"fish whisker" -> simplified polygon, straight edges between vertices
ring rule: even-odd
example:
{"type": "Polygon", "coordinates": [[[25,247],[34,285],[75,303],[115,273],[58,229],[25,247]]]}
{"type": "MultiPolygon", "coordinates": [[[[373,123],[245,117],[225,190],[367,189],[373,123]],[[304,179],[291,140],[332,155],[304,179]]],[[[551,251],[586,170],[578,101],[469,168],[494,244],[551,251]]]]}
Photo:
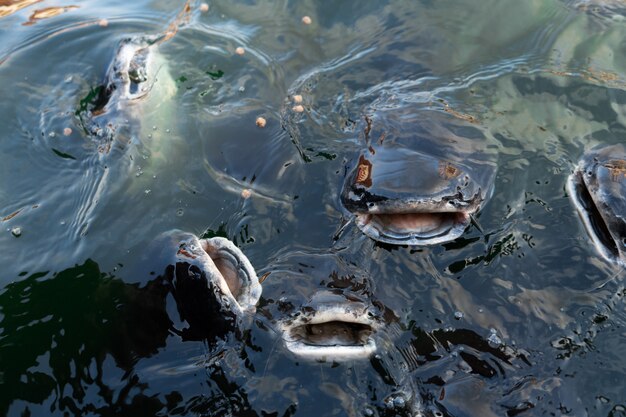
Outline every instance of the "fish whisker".
{"type": "Polygon", "coordinates": [[[485,234],[484,230],[478,222],[476,218],[473,214],[470,214],[469,216],[471,224],[484,236],[485,236],[485,234]]]}
{"type": "Polygon", "coordinates": [[[274,343],[273,343],[265,363],[264,369],[261,378],[264,379],[266,375],[269,365],[269,363],[278,344],[278,343],[282,342],[282,338],[280,337],[276,337],[274,343]]]}
{"type": "Polygon", "coordinates": [[[595,288],[592,290],[588,292],[590,292],[602,289],[605,286],[609,283],[613,281],[618,277],[620,273],[624,271],[624,267],[623,266],[619,266],[621,267],[607,280],[606,281],[595,288]]]}
{"type": "Polygon", "coordinates": [[[264,274],[258,279],[259,283],[260,284],[261,284],[268,278],[271,273],[271,271],[269,271],[264,274]]]}
{"type": "Polygon", "coordinates": [[[346,221],[342,216],[342,223],[338,230],[337,230],[333,236],[332,240],[334,242],[338,241],[343,233],[346,229],[354,220],[354,216],[352,216],[346,221]]]}

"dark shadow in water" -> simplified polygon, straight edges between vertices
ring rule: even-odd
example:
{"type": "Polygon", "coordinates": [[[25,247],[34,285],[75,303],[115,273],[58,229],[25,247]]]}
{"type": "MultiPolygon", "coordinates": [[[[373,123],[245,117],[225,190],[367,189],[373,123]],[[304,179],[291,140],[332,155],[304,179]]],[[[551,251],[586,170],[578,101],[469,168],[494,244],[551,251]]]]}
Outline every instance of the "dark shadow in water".
{"type": "Polygon", "coordinates": [[[388,416],[413,416],[417,410],[424,416],[488,415],[496,415],[501,411],[500,404],[511,402],[511,398],[518,394],[517,375],[532,373],[528,352],[488,340],[471,329],[444,329],[424,330],[412,322],[407,325],[400,324],[401,329],[394,331],[398,334],[394,349],[371,359],[373,368],[391,388],[393,393],[373,403],[375,415],[388,416]],[[459,402],[468,402],[459,409],[459,402]]]}
{"type": "MultiPolygon", "coordinates": [[[[165,308],[168,289],[163,280],[157,279],[143,286],[125,284],[120,280],[101,272],[95,261],[87,260],[84,264],[73,267],[46,278],[47,273],[34,274],[23,280],[7,286],[0,296],[0,304],[2,313],[0,347],[3,353],[0,357],[0,368],[2,372],[2,394],[0,401],[0,414],[5,415],[11,403],[17,399],[41,404],[54,393],[57,398],[50,411],[67,411],[75,415],[88,411],[102,415],[127,411],[131,414],[135,408],[161,410],[165,405],[156,398],[134,395],[132,399],[127,397],[128,391],[143,391],[147,386],[132,375],[133,367],[139,358],[151,356],[164,346],[172,325],[165,308]],[[103,379],[104,362],[109,356],[113,358],[117,367],[125,372],[119,392],[115,394],[103,379]],[[98,386],[103,406],[86,405],[87,409],[80,408],[89,385],[98,386]]],[[[174,391],[167,396],[176,396],[174,391]]]]}
{"type": "MultiPolygon", "coordinates": [[[[33,404],[51,403],[49,413],[64,412],[74,415],[90,414],[101,415],[154,415],[158,413],[172,414],[177,407],[191,409],[193,404],[180,405],[184,398],[176,389],[156,395],[149,389],[149,383],[140,379],[134,367],[140,360],[157,354],[171,336],[180,335],[183,340],[201,340],[208,346],[210,351],[233,330],[234,319],[213,314],[208,303],[202,301],[210,289],[199,281],[188,278],[199,274],[194,265],[181,262],[167,267],[165,273],[144,284],[128,284],[113,276],[101,272],[96,262],[88,261],[50,276],[47,272],[33,274],[21,281],[8,285],[0,295],[0,390],[0,415],[6,415],[13,402],[19,400],[33,404]],[[108,362],[111,357],[123,375],[111,386],[111,366],[108,362]],[[167,300],[171,295],[176,301],[176,307],[183,323],[167,309],[167,300]],[[188,325],[180,331],[174,326],[188,325]]],[[[226,380],[219,370],[213,369],[210,374],[227,402],[234,408],[232,395],[241,399],[239,409],[248,408],[246,395],[236,386],[226,380]]],[[[30,412],[27,404],[23,410],[28,416],[30,412]]]]}

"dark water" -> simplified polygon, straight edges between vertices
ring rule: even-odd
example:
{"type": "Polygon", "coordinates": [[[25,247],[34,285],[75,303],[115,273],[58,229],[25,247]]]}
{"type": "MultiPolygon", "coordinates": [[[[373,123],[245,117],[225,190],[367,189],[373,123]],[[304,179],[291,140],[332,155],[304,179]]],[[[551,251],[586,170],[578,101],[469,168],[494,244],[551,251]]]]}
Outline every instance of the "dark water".
{"type": "MultiPolygon", "coordinates": [[[[384,415],[490,416],[543,415],[626,416],[626,327],[624,271],[602,259],[594,250],[564,190],[565,181],[583,151],[601,143],[620,143],[626,136],[626,7],[620,1],[423,1],[353,2],[213,1],[205,14],[195,2],[181,18],[182,2],[151,1],[20,4],[0,1],[0,224],[0,415],[240,415],[257,416],[384,415]],[[380,336],[378,353],[368,360],[339,363],[302,361],[286,351],[268,320],[260,315],[246,334],[212,344],[183,340],[174,329],[182,327],[173,299],[157,278],[168,260],[146,255],[157,234],[176,228],[207,236],[217,234],[234,239],[260,273],[300,267],[289,263],[294,253],[311,259],[310,270],[327,273],[315,260],[327,255],[358,266],[370,279],[371,292],[396,318],[380,336]],[[364,237],[352,223],[340,230],[348,216],[338,198],[347,165],[359,150],[363,116],[373,110],[408,108],[436,110],[474,122],[488,133],[487,149],[497,157],[498,172],[494,195],[477,217],[483,232],[473,227],[453,243],[423,248],[391,248],[364,237]],[[101,83],[121,39],[133,34],[160,34],[174,21],[179,31],[157,49],[164,60],[160,71],[171,87],[157,105],[142,110],[132,139],[108,153],[99,152],[99,143],[81,129],[80,106],[101,83]],[[303,95],[304,112],[293,110],[295,94],[303,95]],[[268,121],[262,130],[254,124],[259,115],[268,121]]],[[[288,281],[273,281],[270,273],[260,304],[269,305],[294,292],[288,281]]]]}

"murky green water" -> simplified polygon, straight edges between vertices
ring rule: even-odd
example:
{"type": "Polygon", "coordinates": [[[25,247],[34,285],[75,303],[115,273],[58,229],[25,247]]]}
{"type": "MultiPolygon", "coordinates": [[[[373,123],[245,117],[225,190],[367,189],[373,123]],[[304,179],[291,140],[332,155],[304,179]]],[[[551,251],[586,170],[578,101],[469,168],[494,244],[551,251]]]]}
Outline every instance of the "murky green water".
{"type": "MultiPolygon", "coordinates": [[[[597,255],[566,194],[564,183],[583,151],[601,143],[621,143],[626,137],[626,6],[620,1],[344,1],[335,3],[306,1],[215,1],[205,13],[196,2],[182,19],[183,2],[39,2],[8,14],[9,2],[0,2],[0,234],[0,415],[238,415],[253,416],[388,415],[488,416],[543,415],[626,416],[626,321],[623,271],[597,255]],[[291,254],[337,254],[369,275],[372,294],[398,318],[380,337],[378,354],[370,359],[343,363],[302,361],[286,351],[264,317],[255,318],[244,340],[226,339],[215,346],[183,339],[175,330],[182,327],[173,298],[157,279],[167,263],[146,249],[158,234],[176,228],[202,235],[222,234],[234,240],[261,274],[289,266],[291,254]],[[346,169],[362,146],[359,137],[363,116],[377,109],[406,108],[438,110],[475,123],[488,133],[487,149],[496,156],[498,168],[494,195],[477,217],[483,232],[472,226],[455,242],[423,248],[391,247],[374,243],[351,224],[340,228],[349,216],[338,200],[346,169]],[[80,107],[101,84],[121,39],[132,35],[163,33],[172,22],[179,22],[175,36],[158,46],[164,76],[170,73],[173,90],[134,116],[132,136],[103,153],[100,143],[83,130],[80,107]],[[64,6],[43,19],[35,10],[64,6]],[[294,109],[295,94],[303,95],[303,112],[294,109]],[[262,130],[254,122],[260,115],[268,121],[262,130]]],[[[269,305],[294,289],[269,276],[260,304],[269,305]]]]}

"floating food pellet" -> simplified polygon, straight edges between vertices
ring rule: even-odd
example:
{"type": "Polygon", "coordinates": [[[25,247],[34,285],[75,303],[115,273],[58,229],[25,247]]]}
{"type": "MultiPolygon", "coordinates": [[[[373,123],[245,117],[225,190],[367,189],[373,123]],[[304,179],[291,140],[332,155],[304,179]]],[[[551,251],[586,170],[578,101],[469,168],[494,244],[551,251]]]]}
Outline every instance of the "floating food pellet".
{"type": "Polygon", "coordinates": [[[248,199],[251,196],[252,192],[250,189],[244,189],[243,191],[242,189],[241,195],[244,199],[248,199]]]}
{"type": "Polygon", "coordinates": [[[72,129],[68,127],[67,127],[63,129],[63,134],[66,136],[68,136],[72,134],[72,129]]]}
{"type": "Polygon", "coordinates": [[[202,3],[199,7],[200,11],[203,12],[208,12],[209,8],[209,5],[206,3],[202,3]]]}
{"type": "Polygon", "coordinates": [[[98,25],[102,27],[107,27],[109,23],[107,19],[101,19],[98,21],[98,25]]]}
{"type": "Polygon", "coordinates": [[[14,237],[20,237],[22,232],[20,227],[15,227],[11,229],[11,232],[14,237]]]}
{"type": "Polygon", "coordinates": [[[295,112],[302,113],[304,111],[304,107],[301,105],[296,105],[291,109],[295,112]]]}
{"type": "Polygon", "coordinates": [[[302,102],[303,100],[302,95],[294,95],[293,98],[294,103],[296,103],[297,104],[302,102]]]}
{"type": "Polygon", "coordinates": [[[304,16],[303,18],[302,16],[302,22],[306,25],[310,25],[312,23],[312,19],[308,16],[304,16]]]}
{"type": "Polygon", "coordinates": [[[264,128],[266,125],[266,119],[262,117],[258,117],[256,120],[256,125],[261,128],[264,128]]]}
{"type": "Polygon", "coordinates": [[[243,55],[245,53],[245,49],[242,47],[238,47],[235,49],[235,53],[238,55],[243,55]]]}

